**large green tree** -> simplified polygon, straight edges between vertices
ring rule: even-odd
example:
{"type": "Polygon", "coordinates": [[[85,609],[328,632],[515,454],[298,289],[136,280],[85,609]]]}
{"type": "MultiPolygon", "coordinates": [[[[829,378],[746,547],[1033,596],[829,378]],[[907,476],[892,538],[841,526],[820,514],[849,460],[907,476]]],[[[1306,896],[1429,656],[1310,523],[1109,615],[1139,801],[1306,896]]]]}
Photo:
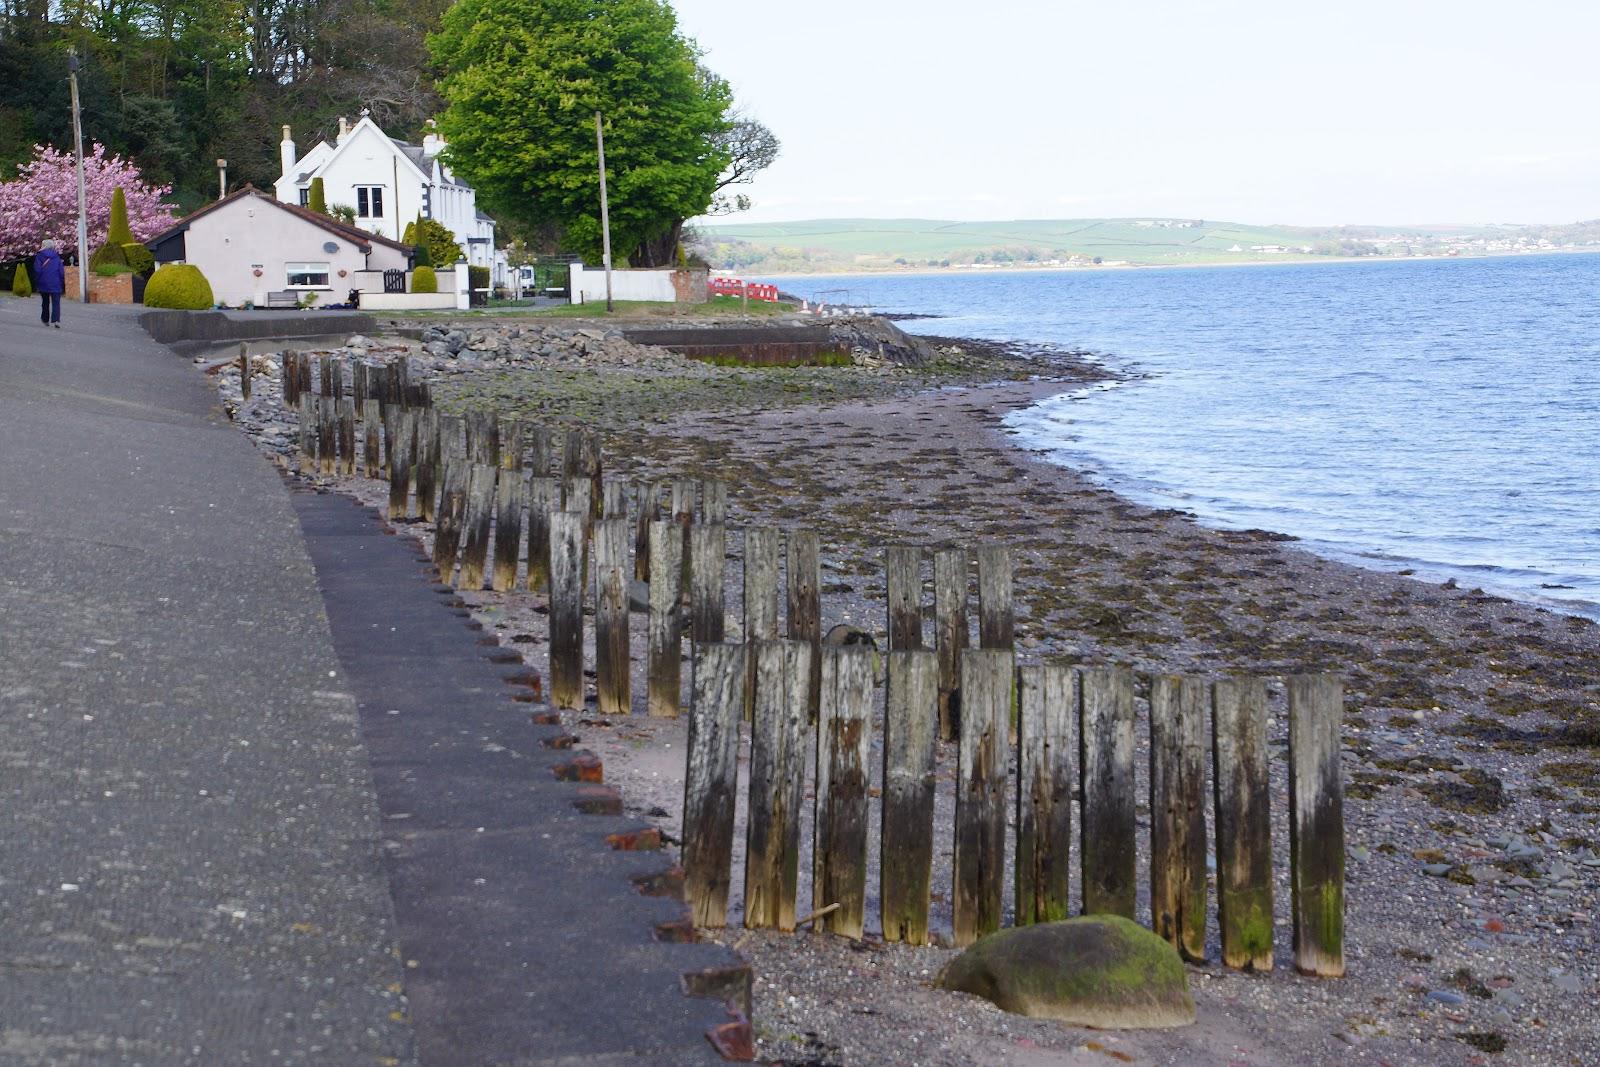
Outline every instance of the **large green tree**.
{"type": "Polygon", "coordinates": [[[726,82],[699,66],[697,46],[678,31],[674,11],[661,0],[458,0],[443,16],[441,30],[429,39],[447,106],[439,121],[453,167],[474,185],[487,207],[527,229],[557,224],[568,248],[594,259],[601,247],[595,112],[603,113],[613,250],[641,267],[672,263],[685,220],[708,210],[731,158],[726,144],[731,94],[726,82]]]}

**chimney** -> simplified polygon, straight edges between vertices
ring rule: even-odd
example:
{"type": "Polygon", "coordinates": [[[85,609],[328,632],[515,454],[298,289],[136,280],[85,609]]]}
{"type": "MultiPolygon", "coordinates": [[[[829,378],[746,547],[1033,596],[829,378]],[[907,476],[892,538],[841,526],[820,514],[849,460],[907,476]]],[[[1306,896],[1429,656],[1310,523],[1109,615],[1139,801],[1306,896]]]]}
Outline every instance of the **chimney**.
{"type": "Polygon", "coordinates": [[[350,124],[346,116],[339,116],[339,130],[337,143],[341,143],[350,131],[350,124]]]}
{"type": "Polygon", "coordinates": [[[292,138],[291,127],[286,123],[282,128],[282,137],[280,149],[283,177],[291,177],[297,160],[296,146],[292,138]]]}

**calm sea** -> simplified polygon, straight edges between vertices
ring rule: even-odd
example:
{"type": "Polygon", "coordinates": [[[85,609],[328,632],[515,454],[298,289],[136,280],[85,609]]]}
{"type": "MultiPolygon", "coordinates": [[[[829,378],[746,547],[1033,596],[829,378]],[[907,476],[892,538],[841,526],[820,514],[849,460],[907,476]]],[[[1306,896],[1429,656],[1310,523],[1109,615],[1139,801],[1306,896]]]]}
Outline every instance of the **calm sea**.
{"type": "Polygon", "coordinates": [[[1009,424],[1025,442],[1143,502],[1193,511],[1208,525],[1265,528],[1298,536],[1315,552],[1391,570],[1406,568],[1593,615],[1600,610],[1600,255],[1196,269],[784,278],[783,288],[805,296],[840,289],[883,310],[942,316],[902,324],[914,332],[1036,342],[1089,350],[1134,376],[1127,383],[1060,395],[1010,417],[1009,424]]]}

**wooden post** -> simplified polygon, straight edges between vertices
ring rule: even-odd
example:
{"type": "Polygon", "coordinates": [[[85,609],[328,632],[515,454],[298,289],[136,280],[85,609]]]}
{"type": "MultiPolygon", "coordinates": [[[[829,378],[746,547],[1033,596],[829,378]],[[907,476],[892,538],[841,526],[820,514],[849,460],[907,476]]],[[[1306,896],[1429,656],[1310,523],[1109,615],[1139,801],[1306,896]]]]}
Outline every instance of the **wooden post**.
{"type": "Polygon", "coordinates": [[[336,401],[338,408],[337,412],[340,460],[339,465],[341,473],[347,477],[354,477],[356,469],[356,424],[354,403],[350,400],[346,399],[336,401]]]}
{"type": "Polygon", "coordinates": [[[527,477],[519,470],[508,470],[502,466],[497,474],[496,509],[494,528],[494,561],[492,588],[497,592],[508,592],[515,588],[522,543],[523,518],[527,505],[527,477]]]}
{"type": "Polygon", "coordinates": [[[532,592],[549,591],[551,534],[551,515],[559,510],[560,489],[557,478],[535,474],[529,479],[527,520],[528,526],[528,554],[527,589],[532,592]]]}
{"type": "Polygon", "coordinates": [[[534,477],[544,477],[550,475],[551,459],[551,432],[548,427],[541,425],[524,427],[524,438],[528,452],[530,469],[534,477]]]}
{"type": "Polygon", "coordinates": [[[1298,676],[1287,679],[1289,724],[1291,877],[1295,965],[1300,974],[1322,977],[1342,977],[1345,972],[1343,946],[1345,861],[1340,738],[1343,709],[1342,683],[1335,675],[1298,676]]]}
{"type": "Polygon", "coordinates": [[[1011,550],[1008,546],[984,545],[977,548],[979,593],[979,647],[989,649],[1014,649],[1015,619],[1013,597],[1013,567],[1011,550]]]}
{"type": "Polygon", "coordinates": [[[592,484],[586,479],[579,478],[566,483],[563,496],[564,501],[562,510],[580,515],[584,521],[582,545],[582,554],[580,562],[580,580],[587,590],[590,558],[590,540],[593,524],[593,514],[592,484]]]}
{"type": "Polygon", "coordinates": [[[626,520],[628,516],[628,482],[619,478],[606,478],[603,484],[602,490],[603,498],[600,517],[607,519],[619,519],[626,520]]]}
{"type": "Polygon", "coordinates": [[[891,651],[888,656],[881,818],[881,915],[884,940],[919,945],[927,944],[933,842],[937,688],[937,661],[934,653],[926,651],[891,651]]]}
{"type": "Polygon", "coordinates": [[[814,723],[817,718],[820,695],[820,685],[822,624],[820,589],[820,538],[815,530],[790,530],[787,535],[785,560],[788,636],[790,640],[806,642],[812,649],[807,706],[807,723],[814,723]]]}
{"type": "Polygon", "coordinates": [[[568,427],[563,431],[560,475],[564,482],[578,478],[582,472],[583,431],[577,427],[568,427]]]}
{"type": "Polygon", "coordinates": [[[302,471],[310,471],[315,465],[318,430],[315,407],[315,398],[307,392],[301,392],[298,397],[300,466],[302,471]]]}
{"type": "Polygon", "coordinates": [[[659,521],[651,523],[649,546],[653,579],[650,583],[649,648],[647,689],[649,714],[654,717],[678,718],[680,711],[682,642],[681,581],[682,527],[671,521],[659,521]]]}
{"type": "Polygon", "coordinates": [[[1207,894],[1205,803],[1205,714],[1209,688],[1201,678],[1158,676],[1151,679],[1150,724],[1151,910],[1154,931],[1174,945],[1188,962],[1205,961],[1207,894]]]}
{"type": "Polygon", "coordinates": [[[1132,672],[1123,667],[1085,669],[1080,675],[1079,738],[1080,759],[1083,909],[1085,914],[1115,914],[1134,919],[1136,903],[1136,804],[1134,770],[1134,697],[1132,672]]]}
{"type": "MultiPolygon", "coordinates": [[[[779,537],[776,528],[747,528],[745,534],[743,580],[744,641],[776,640],[780,636],[778,625],[778,557],[779,537]]],[[[753,709],[747,708],[746,718],[753,709]]]]}
{"type": "Polygon", "coordinates": [[[299,399],[297,361],[299,355],[295,350],[285,349],[280,355],[280,378],[283,403],[287,409],[298,409],[299,399]]]}
{"type": "Polygon", "coordinates": [[[695,644],[720,643],[724,639],[725,623],[725,582],[726,530],[722,525],[695,525],[690,528],[691,585],[690,608],[690,623],[691,641],[695,644]]]}
{"type": "MultiPolygon", "coordinates": [[[[487,566],[489,542],[495,501],[496,466],[474,463],[470,469],[463,533],[463,544],[459,587],[474,591],[482,590],[487,566]]],[[[415,412],[409,411],[404,414],[409,422],[414,417],[415,412]]]]}
{"type": "Polygon", "coordinates": [[[467,452],[468,458],[473,464],[499,466],[498,418],[495,412],[486,408],[478,407],[470,409],[466,414],[467,452]]]}
{"type": "Polygon", "coordinates": [[[1267,739],[1267,698],[1263,679],[1242,677],[1216,681],[1213,687],[1213,778],[1219,922],[1223,963],[1230,968],[1264,972],[1273,968],[1274,904],[1267,739]]]}
{"type": "Polygon", "coordinates": [[[297,385],[297,397],[313,393],[313,374],[312,361],[306,353],[300,352],[298,356],[296,366],[298,378],[297,385]]]}
{"type": "Polygon", "coordinates": [[[806,754],[804,746],[813,648],[807,643],[791,641],[766,641],[750,644],[757,662],[750,765],[744,907],[746,927],[776,927],[787,932],[795,929],[799,858],[800,807],[803,800],[806,754]]]}
{"type": "Polygon", "coordinates": [[[390,467],[390,487],[388,509],[388,518],[392,521],[405,521],[409,519],[409,503],[411,476],[410,456],[412,451],[409,445],[414,426],[414,412],[397,412],[393,422],[396,441],[393,446],[393,457],[390,467]]]}
{"type": "Polygon", "coordinates": [[[317,358],[318,382],[318,395],[324,397],[331,397],[333,392],[332,383],[332,372],[333,362],[332,357],[327,355],[317,358]]]}
{"type": "Polygon", "coordinates": [[[1030,665],[1018,667],[1019,729],[1015,904],[1016,926],[1068,919],[1071,864],[1072,798],[1076,783],[1073,774],[1072,724],[1076,710],[1073,670],[1062,665],[1030,665]]]}
{"type": "Polygon", "coordinates": [[[381,423],[380,406],[376,400],[369,398],[364,401],[362,411],[364,446],[364,469],[368,478],[378,478],[382,463],[381,423]]]}
{"type": "Polygon", "coordinates": [[[596,570],[596,686],[598,712],[609,715],[625,715],[631,712],[631,680],[630,675],[628,561],[630,533],[626,518],[607,518],[598,523],[594,530],[596,570]]]}
{"type": "Polygon", "coordinates": [[[583,585],[581,568],[585,517],[569,512],[553,512],[550,517],[549,676],[551,701],[557,708],[581,710],[584,700],[583,657],[583,585]]]}
{"type": "Polygon", "coordinates": [[[502,470],[520,472],[522,463],[524,423],[517,419],[500,419],[498,426],[499,452],[498,460],[502,470]]]}
{"type": "Polygon", "coordinates": [[[682,861],[685,877],[685,896],[692,909],[696,927],[724,927],[731,874],[739,737],[739,717],[745,702],[746,650],[742,645],[712,644],[695,649],[692,698],[688,729],[688,752],[685,779],[682,861]]]}
{"type": "Polygon", "coordinates": [[[638,486],[639,508],[636,520],[634,579],[640,581],[648,582],[650,578],[649,532],[651,523],[660,519],[660,483],[642,481],[638,486]]]}
{"type": "Polygon", "coordinates": [[[327,358],[327,362],[331,364],[330,378],[331,384],[330,395],[337,401],[344,399],[344,359],[335,356],[327,358]]]}
{"type": "Polygon", "coordinates": [[[251,399],[252,391],[252,371],[251,362],[248,352],[248,346],[247,342],[241,342],[239,348],[238,365],[239,363],[241,391],[243,400],[247,401],[251,399]]]}
{"type": "Polygon", "coordinates": [[[418,412],[414,437],[418,458],[415,477],[417,491],[419,516],[426,522],[436,522],[438,513],[438,487],[440,475],[441,451],[438,412],[431,407],[418,412]]]}
{"type": "Polygon", "coordinates": [[[886,549],[886,582],[888,605],[887,633],[889,651],[910,651],[923,649],[921,603],[922,586],[921,569],[923,550],[916,547],[892,546],[886,549]]]}
{"type": "Polygon", "coordinates": [[[456,562],[459,550],[467,490],[468,465],[463,458],[452,455],[444,462],[441,497],[436,524],[434,551],[434,563],[438,565],[441,581],[453,584],[456,562]]]}
{"type": "Polygon", "coordinates": [[[864,933],[868,826],[868,762],[874,684],[871,649],[858,646],[823,648],[822,693],[819,724],[814,829],[814,910],[837,903],[841,907],[819,921],[830,932],[859,939],[864,933]]]}
{"type": "Polygon", "coordinates": [[[707,480],[702,483],[702,522],[708,525],[727,524],[727,483],[720,480],[707,480]]]}
{"type": "Polygon", "coordinates": [[[352,365],[352,398],[356,405],[364,410],[365,403],[370,396],[368,385],[369,364],[365,360],[357,359],[352,365]]]}
{"type": "Polygon", "coordinates": [[[966,549],[960,547],[936,551],[934,559],[935,605],[935,639],[939,668],[939,729],[942,740],[953,741],[958,737],[961,656],[969,644],[968,617],[969,558],[966,549]]]}
{"type": "Polygon", "coordinates": [[[963,652],[961,684],[964,700],[956,783],[953,906],[953,942],[961,948],[1000,928],[1004,888],[1006,811],[1006,784],[1009,767],[1007,736],[1014,682],[1014,658],[1008,650],[984,649],[963,652]]]}
{"type": "Polygon", "coordinates": [[[588,479],[590,486],[591,519],[599,517],[603,498],[603,466],[601,440],[598,434],[592,431],[585,431],[581,438],[580,473],[588,479]]]}
{"type": "Polygon", "coordinates": [[[318,456],[320,473],[325,476],[332,476],[336,473],[337,453],[337,419],[334,399],[327,396],[319,396],[317,400],[318,418],[318,456]]]}

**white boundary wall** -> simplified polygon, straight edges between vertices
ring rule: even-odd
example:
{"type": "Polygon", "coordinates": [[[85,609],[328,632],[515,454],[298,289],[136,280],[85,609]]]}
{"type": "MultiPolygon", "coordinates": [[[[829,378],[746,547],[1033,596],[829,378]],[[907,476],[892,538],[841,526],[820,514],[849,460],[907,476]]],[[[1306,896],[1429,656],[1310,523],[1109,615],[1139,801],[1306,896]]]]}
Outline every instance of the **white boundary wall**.
{"type": "MultiPolygon", "coordinates": [[[[614,300],[676,302],[676,291],[673,284],[673,267],[653,269],[613,269],[612,274],[612,290],[614,300]]],[[[570,270],[571,300],[573,304],[603,302],[606,298],[606,282],[604,268],[573,263],[570,270]]]]}

